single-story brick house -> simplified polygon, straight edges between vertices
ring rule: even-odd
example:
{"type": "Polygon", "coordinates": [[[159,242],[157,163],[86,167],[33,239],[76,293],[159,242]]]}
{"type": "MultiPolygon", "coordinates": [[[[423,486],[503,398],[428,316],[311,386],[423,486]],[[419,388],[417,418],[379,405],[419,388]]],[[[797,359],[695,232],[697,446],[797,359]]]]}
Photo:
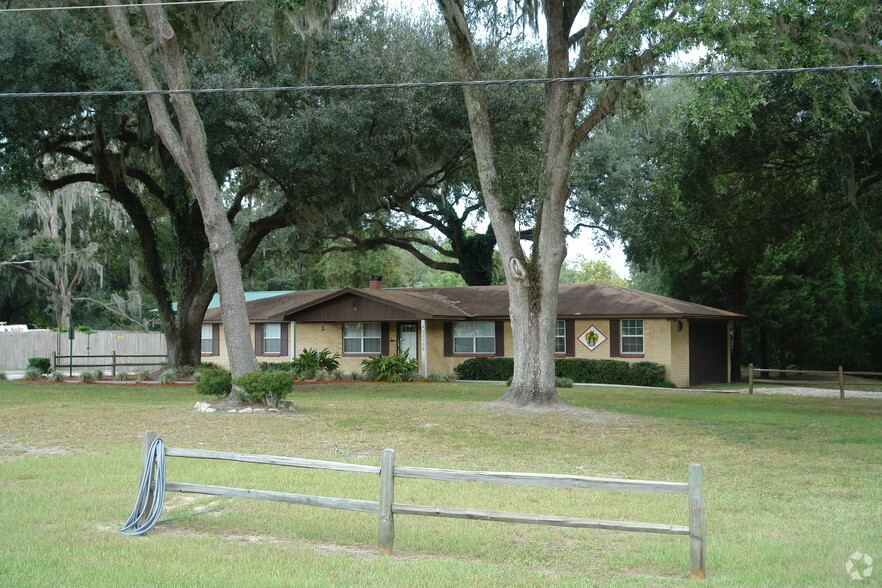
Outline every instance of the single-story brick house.
{"type": "MultiPolygon", "coordinates": [[[[347,288],[335,290],[297,291],[246,302],[256,352],[260,361],[289,361],[305,348],[328,349],[341,355],[340,366],[345,372],[360,371],[363,357],[407,351],[420,360],[422,373],[451,373],[454,367],[471,356],[513,356],[512,338],[508,314],[509,302],[507,286],[482,286],[439,288],[382,288],[381,280],[372,280],[368,289],[347,288]]],[[[560,285],[555,350],[560,357],[656,361],[666,367],[666,378],[680,387],[729,381],[730,348],[729,323],[744,315],[608,284],[560,285]]],[[[225,367],[229,364],[219,308],[208,309],[203,324],[203,358],[225,367]]]]}

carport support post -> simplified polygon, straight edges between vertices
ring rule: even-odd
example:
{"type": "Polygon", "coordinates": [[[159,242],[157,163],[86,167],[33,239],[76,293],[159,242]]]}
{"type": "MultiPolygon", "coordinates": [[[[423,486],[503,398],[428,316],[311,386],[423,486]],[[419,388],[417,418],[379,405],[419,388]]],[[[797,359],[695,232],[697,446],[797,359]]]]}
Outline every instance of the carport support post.
{"type": "Polygon", "coordinates": [[[706,574],[706,526],[703,493],[702,474],[702,466],[698,464],[690,464],[688,468],[689,531],[690,535],[690,548],[691,578],[696,579],[704,579],[706,574]]]}
{"type": "Polygon", "coordinates": [[[750,363],[748,369],[748,378],[749,390],[749,394],[753,394],[754,367],[754,363],[750,363]]]}
{"type": "Polygon", "coordinates": [[[840,398],[843,399],[845,398],[845,392],[844,373],[843,366],[838,366],[838,371],[840,391],[840,398]]]}
{"type": "Polygon", "coordinates": [[[394,498],[394,468],[395,450],[387,448],[383,450],[381,459],[380,474],[379,524],[378,529],[378,552],[382,555],[392,555],[394,539],[394,519],[392,509],[394,498]]]}

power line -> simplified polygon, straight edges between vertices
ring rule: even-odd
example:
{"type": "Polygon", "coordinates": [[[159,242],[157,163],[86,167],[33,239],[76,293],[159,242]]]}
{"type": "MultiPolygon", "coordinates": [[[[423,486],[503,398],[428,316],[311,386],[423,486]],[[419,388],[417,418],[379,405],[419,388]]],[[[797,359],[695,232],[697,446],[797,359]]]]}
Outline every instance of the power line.
{"type": "Polygon", "coordinates": [[[54,98],[77,97],[132,96],[191,94],[213,94],[275,92],[295,92],[425,88],[476,86],[494,86],[559,83],[623,81],[694,78],[731,77],[788,74],[882,70],[882,65],[878,64],[863,65],[831,66],[820,67],[752,70],[729,70],[709,72],[692,72],[578,77],[495,80],[420,82],[338,85],[221,88],[200,88],[169,90],[124,90],[20,93],[16,92],[0,93],[0,98],[54,98]]]}
{"type": "MultiPolygon", "coordinates": [[[[102,5],[79,5],[77,6],[30,7],[16,8],[4,8],[0,9],[0,13],[9,12],[43,12],[67,10],[98,9],[105,9],[109,7],[102,5]]],[[[182,1],[157,2],[149,5],[154,6],[191,5],[196,4],[231,3],[252,1],[254,0],[180,0],[182,1]]],[[[114,5],[113,7],[141,7],[145,5],[138,3],[114,5]]]]}

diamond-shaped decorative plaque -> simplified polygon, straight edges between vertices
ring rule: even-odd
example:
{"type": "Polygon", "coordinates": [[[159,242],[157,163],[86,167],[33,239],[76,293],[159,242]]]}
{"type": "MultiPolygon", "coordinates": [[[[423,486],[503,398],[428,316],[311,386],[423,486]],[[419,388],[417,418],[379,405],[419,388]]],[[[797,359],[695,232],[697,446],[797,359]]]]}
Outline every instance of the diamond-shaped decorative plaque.
{"type": "Polygon", "coordinates": [[[592,325],[587,329],[578,337],[578,341],[582,343],[589,351],[593,351],[608,339],[604,334],[593,325],[592,325]]]}

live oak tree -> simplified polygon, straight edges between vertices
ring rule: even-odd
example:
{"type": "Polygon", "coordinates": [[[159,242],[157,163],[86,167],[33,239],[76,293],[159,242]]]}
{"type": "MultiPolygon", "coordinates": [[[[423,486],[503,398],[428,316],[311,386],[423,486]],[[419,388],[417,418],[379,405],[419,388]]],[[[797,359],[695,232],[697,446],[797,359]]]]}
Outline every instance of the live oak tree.
{"type": "MultiPolygon", "coordinates": [[[[566,252],[564,215],[570,194],[568,179],[572,154],[604,120],[614,115],[627,86],[623,80],[593,84],[583,81],[548,84],[545,89],[543,131],[532,165],[536,179],[532,193],[512,194],[504,192],[505,177],[499,171],[498,141],[487,103],[487,91],[477,84],[463,87],[481,189],[498,244],[508,284],[515,359],[513,382],[501,400],[519,405],[552,403],[560,401],[555,389],[554,326],[557,316],[558,277],[566,252]],[[519,198],[527,200],[533,231],[529,252],[521,243],[518,230],[519,198]]],[[[591,3],[565,0],[511,2],[518,16],[536,23],[540,13],[545,28],[546,77],[571,78],[603,74],[634,74],[649,71],[665,57],[682,46],[697,39],[704,26],[713,20],[716,3],[703,3],[651,0],[603,0],[591,3]]],[[[437,0],[444,17],[462,81],[475,81],[484,78],[472,30],[482,11],[495,10],[495,4],[478,3],[466,5],[462,0],[437,0]]]]}
{"type": "MultiPolygon", "coordinates": [[[[217,287],[222,302],[221,311],[231,371],[234,378],[259,369],[251,338],[237,247],[221,196],[219,185],[210,164],[205,130],[198,110],[191,94],[178,94],[168,97],[175,116],[174,119],[162,95],[150,94],[146,97],[155,131],[184,174],[198,202],[215,270],[217,287]]],[[[178,45],[174,30],[165,16],[163,7],[147,1],[144,6],[151,34],[160,59],[163,74],[169,90],[187,90],[191,88],[189,70],[178,45]]],[[[145,47],[135,40],[127,15],[116,0],[105,0],[116,36],[144,90],[161,90],[162,85],[145,53],[145,47]]]]}

